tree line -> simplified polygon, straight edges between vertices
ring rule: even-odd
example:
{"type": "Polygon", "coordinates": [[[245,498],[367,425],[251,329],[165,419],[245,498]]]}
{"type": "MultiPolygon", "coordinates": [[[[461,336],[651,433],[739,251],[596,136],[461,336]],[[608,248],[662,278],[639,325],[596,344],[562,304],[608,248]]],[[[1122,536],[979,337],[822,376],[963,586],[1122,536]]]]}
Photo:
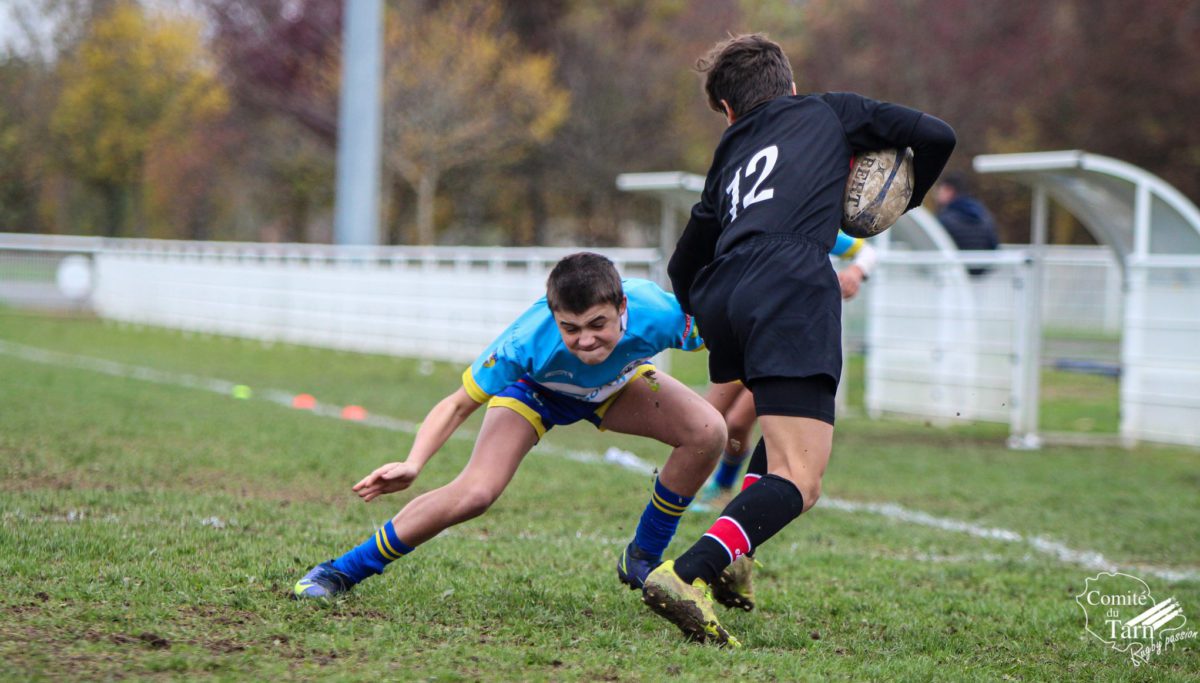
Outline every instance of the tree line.
{"type": "MultiPolygon", "coordinates": [[[[706,170],[724,121],[705,107],[694,62],[712,43],[734,33],[762,30],[783,44],[793,63],[800,92],[849,90],[927,110],[955,125],[961,142],[951,166],[968,171],[970,157],[980,153],[1081,149],[1122,159],[1157,173],[1195,201],[1200,198],[1200,130],[1191,124],[1200,96],[1200,5],[1186,0],[890,0],[781,0],[772,4],[731,0],[492,0],[387,0],[385,16],[383,237],[387,243],[551,244],[653,244],[654,203],[616,191],[614,176],[628,171],[706,170]]],[[[330,241],[331,235],[343,0],[195,0],[183,5],[132,0],[19,0],[12,17],[22,38],[0,52],[0,231],[274,241],[330,241]]],[[[1003,240],[1020,241],[1028,236],[1027,192],[1003,180],[980,177],[978,192],[1000,217],[1003,240]]],[[[1085,232],[1062,214],[1054,224],[1055,242],[1087,241],[1085,232]]]]}

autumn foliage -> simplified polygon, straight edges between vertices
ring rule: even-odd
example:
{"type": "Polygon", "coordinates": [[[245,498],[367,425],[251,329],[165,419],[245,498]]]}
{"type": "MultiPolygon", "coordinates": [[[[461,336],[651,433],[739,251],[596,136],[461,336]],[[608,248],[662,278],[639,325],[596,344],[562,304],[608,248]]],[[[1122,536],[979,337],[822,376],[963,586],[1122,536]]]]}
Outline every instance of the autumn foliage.
{"type": "MultiPolygon", "coordinates": [[[[961,144],[951,166],[965,170],[976,153],[1082,148],[1144,166],[1200,201],[1200,129],[1191,123],[1200,94],[1200,4],[1186,0],[1066,0],[1050,3],[1033,0],[813,0],[758,4],[729,0],[587,2],[583,0],[386,0],[383,155],[386,205],[384,234],[403,242],[637,244],[651,240],[658,207],[615,190],[614,175],[624,171],[704,170],[724,122],[705,108],[693,64],[707,46],[732,32],[764,31],[783,44],[792,58],[800,91],[849,90],[926,109],[955,125],[961,144]]],[[[57,20],[52,38],[0,50],[0,230],[227,239],[325,241],[331,236],[343,0],[199,0],[181,5],[133,0],[27,0],[22,26],[57,20]]],[[[1001,216],[1004,239],[1021,239],[1028,220],[1012,184],[983,177],[979,189],[1001,216]]],[[[1062,241],[1081,239],[1068,228],[1055,233],[1062,241]]]]}

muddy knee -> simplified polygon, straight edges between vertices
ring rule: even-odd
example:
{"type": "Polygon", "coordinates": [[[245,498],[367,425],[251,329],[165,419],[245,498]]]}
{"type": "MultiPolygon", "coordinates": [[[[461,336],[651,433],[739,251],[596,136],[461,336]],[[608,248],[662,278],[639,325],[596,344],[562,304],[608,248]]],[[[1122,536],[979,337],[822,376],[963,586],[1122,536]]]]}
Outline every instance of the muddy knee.
{"type": "Polygon", "coordinates": [[[728,438],[726,426],[719,414],[714,411],[711,418],[702,421],[688,429],[685,443],[696,452],[714,460],[720,456],[724,449],[728,438]]]}

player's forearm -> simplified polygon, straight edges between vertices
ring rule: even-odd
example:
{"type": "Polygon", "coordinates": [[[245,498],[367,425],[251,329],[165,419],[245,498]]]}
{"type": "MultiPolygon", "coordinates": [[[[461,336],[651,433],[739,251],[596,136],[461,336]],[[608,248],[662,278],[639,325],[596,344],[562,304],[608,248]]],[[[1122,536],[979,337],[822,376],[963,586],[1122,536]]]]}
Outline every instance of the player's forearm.
{"type": "Polygon", "coordinates": [[[852,263],[852,267],[858,268],[864,280],[870,277],[870,275],[878,261],[878,252],[869,244],[863,243],[852,263]]]}
{"type": "Polygon", "coordinates": [[[685,312],[692,314],[689,295],[694,278],[704,266],[711,262],[714,255],[719,227],[693,217],[688,223],[679,240],[668,264],[668,272],[676,298],[685,312]]]}
{"type": "Polygon", "coordinates": [[[423,467],[446,442],[463,422],[481,405],[469,398],[464,390],[460,388],[457,392],[439,402],[429,413],[418,429],[417,434],[406,461],[419,468],[423,467]]]}
{"type": "Polygon", "coordinates": [[[926,194],[937,180],[949,159],[956,145],[956,136],[953,128],[943,121],[928,114],[923,114],[918,120],[912,131],[912,139],[909,145],[913,150],[914,155],[913,162],[914,188],[908,209],[914,208],[922,203],[926,194]]]}

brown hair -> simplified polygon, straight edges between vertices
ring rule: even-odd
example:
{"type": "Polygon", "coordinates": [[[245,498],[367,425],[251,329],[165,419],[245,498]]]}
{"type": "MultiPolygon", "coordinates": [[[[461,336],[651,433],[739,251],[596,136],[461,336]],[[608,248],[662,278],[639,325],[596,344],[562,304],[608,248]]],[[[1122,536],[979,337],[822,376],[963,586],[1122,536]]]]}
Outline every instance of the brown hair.
{"type": "Polygon", "coordinates": [[[597,304],[610,303],[619,309],[624,299],[624,293],[620,277],[613,263],[607,258],[599,254],[588,252],[581,252],[564,257],[558,262],[547,279],[547,300],[551,310],[581,314],[597,304]]]}
{"type": "Polygon", "coordinates": [[[793,75],[787,58],[780,46],[767,38],[765,34],[756,33],[735,36],[714,45],[706,55],[697,61],[696,70],[706,74],[704,86],[709,106],[719,113],[725,113],[720,100],[727,101],[735,116],[740,116],[762,103],[792,93],[793,75]]]}

